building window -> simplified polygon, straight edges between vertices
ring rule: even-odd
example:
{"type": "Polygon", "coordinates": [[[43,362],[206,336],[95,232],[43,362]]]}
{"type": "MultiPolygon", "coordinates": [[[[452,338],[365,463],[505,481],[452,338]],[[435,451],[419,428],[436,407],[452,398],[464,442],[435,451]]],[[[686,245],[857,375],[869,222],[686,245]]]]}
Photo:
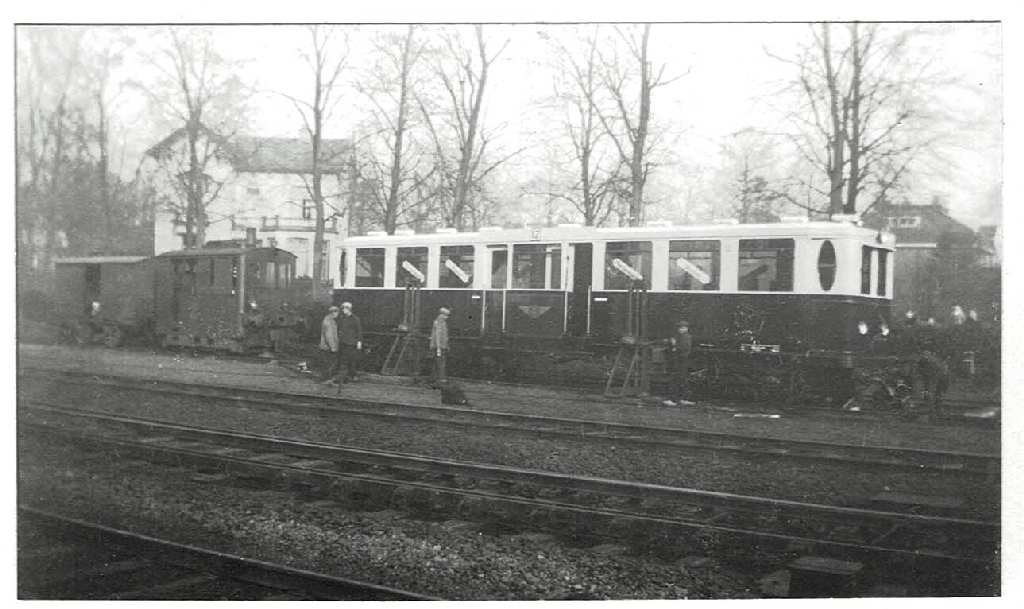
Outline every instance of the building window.
{"type": "Polygon", "coordinates": [[[793,285],[794,239],[741,239],[739,245],[739,268],[738,289],[742,291],[763,291],[774,292],[791,291],[793,285]]]}
{"type": "Polygon", "coordinates": [[[560,245],[554,244],[532,244],[514,244],[513,251],[513,289],[560,289],[561,269],[560,261],[561,255],[560,245]]]}
{"type": "Polygon", "coordinates": [[[819,280],[822,290],[829,291],[833,285],[836,274],[836,256],[834,247],[831,241],[826,240],[821,243],[818,259],[818,268],[819,280]]]}
{"type": "Polygon", "coordinates": [[[303,199],[301,203],[301,210],[302,218],[307,220],[312,219],[313,215],[314,206],[312,201],[308,199],[303,199]]]}
{"type": "Polygon", "coordinates": [[[866,246],[862,246],[861,279],[861,285],[860,290],[861,294],[870,294],[871,288],[871,270],[872,248],[866,246]]]}
{"type": "Polygon", "coordinates": [[[320,280],[326,282],[330,281],[329,253],[330,249],[330,240],[324,240],[320,254],[321,272],[320,280]]]}
{"type": "Polygon", "coordinates": [[[878,267],[877,290],[877,295],[882,296],[886,296],[887,278],[887,266],[888,250],[878,249],[878,267]]]}
{"type": "Polygon", "coordinates": [[[260,196],[260,188],[258,187],[254,187],[250,186],[246,188],[246,194],[249,196],[256,196],[256,197],[260,196]]]}
{"type": "Polygon", "coordinates": [[[640,283],[645,287],[649,288],[650,284],[651,264],[651,241],[631,241],[629,242],[610,242],[606,243],[605,262],[605,289],[627,289],[632,285],[634,280],[629,274],[637,273],[641,276],[640,283]],[[630,270],[625,270],[622,265],[628,266],[630,270]]]}
{"type": "Polygon", "coordinates": [[[919,216],[900,216],[898,217],[891,217],[887,218],[887,223],[890,228],[918,228],[921,224],[922,218],[919,216]]]}
{"type": "Polygon", "coordinates": [[[286,249],[296,255],[296,273],[301,277],[311,277],[310,262],[310,246],[308,238],[296,237],[287,237],[286,249]]]}
{"type": "Polygon", "coordinates": [[[405,248],[398,248],[397,252],[396,269],[396,287],[404,287],[408,285],[419,285],[422,281],[404,267],[408,265],[420,272],[424,278],[422,282],[425,284],[428,265],[428,247],[407,247],[405,248]]]}
{"type": "Polygon", "coordinates": [[[356,248],[356,259],[355,282],[356,287],[384,287],[385,248],[356,248]]]}
{"type": "Polygon", "coordinates": [[[669,248],[669,290],[690,290],[694,291],[719,289],[720,257],[720,242],[711,240],[696,240],[692,241],[670,241],[669,248]]]}
{"type": "Polygon", "coordinates": [[[474,246],[442,246],[440,250],[441,260],[439,272],[439,287],[446,288],[465,288],[472,286],[472,277],[474,257],[474,246]]]}

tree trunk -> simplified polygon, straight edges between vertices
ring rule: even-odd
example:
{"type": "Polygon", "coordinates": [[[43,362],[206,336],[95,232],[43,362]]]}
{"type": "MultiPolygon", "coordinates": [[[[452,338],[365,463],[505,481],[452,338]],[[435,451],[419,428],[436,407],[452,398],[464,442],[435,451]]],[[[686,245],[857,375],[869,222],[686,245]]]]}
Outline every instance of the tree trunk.
{"type": "Polygon", "coordinates": [[[311,296],[315,301],[320,295],[320,283],[323,273],[323,265],[322,254],[324,246],[324,207],[322,193],[322,179],[320,163],[321,157],[323,111],[322,104],[322,79],[323,59],[321,49],[317,47],[316,55],[317,67],[315,77],[315,88],[314,103],[312,108],[313,116],[313,129],[311,141],[312,153],[312,195],[315,211],[315,220],[313,254],[313,267],[311,287],[311,296]]]}
{"type": "Polygon", "coordinates": [[[66,99],[63,95],[59,101],[56,109],[54,135],[54,153],[52,161],[50,187],[46,197],[47,216],[44,220],[45,232],[45,241],[42,253],[41,262],[42,270],[50,271],[56,248],[56,241],[58,210],[62,184],[61,183],[65,142],[64,131],[64,120],[66,112],[66,99]]]}
{"type": "Polygon", "coordinates": [[[830,151],[831,163],[829,169],[830,192],[829,205],[829,214],[837,214],[842,212],[844,207],[843,196],[843,180],[845,141],[844,127],[840,111],[837,78],[832,64],[830,34],[829,24],[822,25],[823,31],[823,56],[826,73],[826,80],[829,93],[832,132],[830,140],[830,151]]]}
{"type": "Polygon", "coordinates": [[[397,227],[397,220],[400,204],[399,195],[401,182],[402,158],[407,119],[408,83],[414,26],[409,24],[404,44],[400,72],[400,85],[398,115],[394,132],[394,141],[389,189],[385,215],[385,229],[389,235],[394,233],[397,227]]]}
{"type": "Polygon", "coordinates": [[[860,119],[862,60],[858,26],[855,21],[851,27],[852,45],[853,49],[852,62],[850,113],[850,119],[851,127],[849,137],[850,166],[846,202],[843,210],[844,214],[856,214],[856,202],[860,189],[860,180],[861,132],[860,119]]]}

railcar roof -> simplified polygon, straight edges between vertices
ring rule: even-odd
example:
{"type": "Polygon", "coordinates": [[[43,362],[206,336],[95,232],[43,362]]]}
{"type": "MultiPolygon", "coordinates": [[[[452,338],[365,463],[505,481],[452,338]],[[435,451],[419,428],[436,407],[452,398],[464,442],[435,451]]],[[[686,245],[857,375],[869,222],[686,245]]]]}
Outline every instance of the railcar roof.
{"type": "Polygon", "coordinates": [[[274,247],[237,248],[233,247],[231,248],[215,248],[187,249],[165,252],[158,255],[159,258],[176,258],[219,257],[245,255],[256,255],[262,257],[271,257],[283,254],[293,258],[296,256],[289,251],[274,247]]]}
{"type": "Polygon", "coordinates": [[[55,264],[134,264],[147,259],[147,256],[85,256],[81,257],[71,257],[59,258],[55,260],[55,264]]]}
{"type": "Polygon", "coordinates": [[[849,222],[815,221],[759,224],[726,224],[625,227],[603,227],[563,226],[549,227],[481,230],[472,232],[446,232],[390,235],[376,234],[347,237],[344,242],[360,245],[377,245],[426,244],[439,243],[450,245],[477,243],[494,243],[544,241],[552,242],[567,241],[627,241],[637,239],[670,238],[774,238],[810,236],[831,238],[844,237],[859,237],[892,247],[895,240],[891,233],[883,232],[879,240],[879,230],[858,226],[849,222]]]}

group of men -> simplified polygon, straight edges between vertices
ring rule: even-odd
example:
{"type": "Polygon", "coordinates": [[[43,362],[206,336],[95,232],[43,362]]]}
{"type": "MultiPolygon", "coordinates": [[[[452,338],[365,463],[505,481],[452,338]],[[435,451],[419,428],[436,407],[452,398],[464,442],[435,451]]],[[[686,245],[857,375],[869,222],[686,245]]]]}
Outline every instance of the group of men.
{"type": "MultiPolygon", "coordinates": [[[[338,372],[343,371],[340,382],[347,383],[355,380],[358,367],[358,360],[363,347],[362,325],[358,316],[353,313],[353,305],[349,302],[343,302],[340,307],[331,305],[321,324],[320,350],[323,354],[322,368],[324,373],[320,381],[325,384],[339,385],[338,372]]],[[[451,312],[448,307],[441,307],[433,323],[430,338],[430,348],[434,358],[434,382],[442,382],[446,380],[446,363],[449,347],[448,318],[451,312]]]]}

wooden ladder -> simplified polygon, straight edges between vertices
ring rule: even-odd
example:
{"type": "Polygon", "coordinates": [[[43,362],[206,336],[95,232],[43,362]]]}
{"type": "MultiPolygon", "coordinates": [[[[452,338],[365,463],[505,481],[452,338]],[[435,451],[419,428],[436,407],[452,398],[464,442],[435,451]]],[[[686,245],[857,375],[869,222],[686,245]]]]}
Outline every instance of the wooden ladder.
{"type": "Polygon", "coordinates": [[[626,295],[626,307],[622,341],[606,382],[605,395],[611,397],[620,397],[630,395],[644,395],[649,393],[649,373],[651,358],[651,343],[642,338],[646,332],[648,307],[647,292],[641,281],[633,281],[626,295]],[[617,381],[621,374],[621,384],[617,381]]]}
{"type": "Polygon", "coordinates": [[[410,375],[415,376],[420,373],[423,352],[425,344],[424,337],[419,331],[420,307],[420,291],[421,285],[417,282],[411,281],[406,287],[403,303],[403,319],[398,328],[399,333],[392,342],[390,349],[382,367],[382,375],[410,375]]]}

